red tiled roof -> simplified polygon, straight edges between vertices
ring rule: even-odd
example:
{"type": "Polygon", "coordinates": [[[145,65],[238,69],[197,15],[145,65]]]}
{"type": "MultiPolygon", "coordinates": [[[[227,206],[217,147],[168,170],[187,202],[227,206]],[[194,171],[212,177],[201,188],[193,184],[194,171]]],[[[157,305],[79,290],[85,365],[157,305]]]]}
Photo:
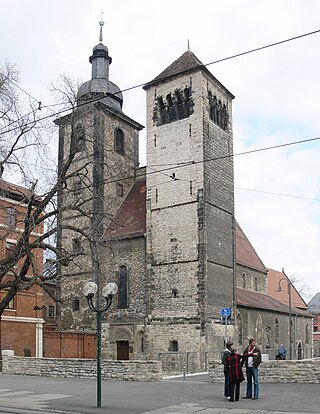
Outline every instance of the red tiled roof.
{"type": "MultiPolygon", "coordinates": [[[[288,304],[289,300],[287,278],[283,272],[277,271],[273,269],[268,269],[267,280],[267,288],[268,294],[281,301],[288,304]],[[281,291],[278,291],[279,285],[279,281],[280,283],[281,291]],[[282,281],[280,282],[281,279],[287,279],[282,281]]],[[[293,285],[292,284],[291,291],[291,305],[302,309],[307,309],[307,305],[302,298],[293,285]]]]}
{"type": "Polygon", "coordinates": [[[146,231],[146,180],[141,180],[134,183],[114,218],[109,228],[106,233],[107,238],[126,238],[144,235],[146,231]]]}
{"type": "MultiPolygon", "coordinates": [[[[246,307],[271,310],[285,313],[289,313],[288,305],[279,300],[278,300],[267,294],[240,288],[237,288],[237,305],[246,307]]],[[[312,315],[306,311],[297,308],[292,305],[291,309],[292,315],[298,315],[307,316],[311,317],[312,315]]]]}
{"type": "Polygon", "coordinates": [[[236,241],[236,260],[237,264],[240,264],[247,267],[263,272],[267,273],[267,270],[253,247],[243,231],[236,221],[235,235],[236,241]]]}

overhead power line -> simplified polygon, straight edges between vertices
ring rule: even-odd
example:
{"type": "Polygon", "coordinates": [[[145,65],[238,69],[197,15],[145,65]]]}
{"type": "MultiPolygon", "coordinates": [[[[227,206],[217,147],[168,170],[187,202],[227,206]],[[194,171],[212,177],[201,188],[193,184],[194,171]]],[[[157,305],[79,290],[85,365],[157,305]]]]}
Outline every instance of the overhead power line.
{"type": "MultiPolygon", "coordinates": [[[[252,53],[276,46],[305,37],[316,34],[320,33],[320,29],[314,31],[306,33],[293,37],[283,40],[266,45],[246,51],[242,52],[220,59],[211,62],[203,65],[205,67],[218,63],[232,59],[252,53]]],[[[38,121],[44,120],[52,117],[60,115],[69,111],[75,108],[73,106],[54,113],[50,115],[39,118],[38,121]]],[[[145,82],[120,90],[116,94],[127,92],[137,88],[145,86],[149,82],[145,82]]],[[[174,75],[157,79],[157,83],[180,75],[186,72],[186,70],[175,73],[174,75]]],[[[77,105],[77,108],[100,100],[103,97],[99,96],[86,101],[87,102],[77,105]]],[[[0,133],[0,135],[11,132],[19,128],[19,126],[11,129],[0,133]]],[[[34,98],[21,88],[20,89],[26,93],[39,103],[41,103],[34,98]]],[[[56,105],[68,104],[70,102],[65,102],[56,105]]],[[[49,105],[45,107],[53,106],[54,105],[49,105]]],[[[188,69],[187,72],[188,72],[192,69],[188,69]]],[[[73,104],[76,105],[76,102],[73,104]]]]}

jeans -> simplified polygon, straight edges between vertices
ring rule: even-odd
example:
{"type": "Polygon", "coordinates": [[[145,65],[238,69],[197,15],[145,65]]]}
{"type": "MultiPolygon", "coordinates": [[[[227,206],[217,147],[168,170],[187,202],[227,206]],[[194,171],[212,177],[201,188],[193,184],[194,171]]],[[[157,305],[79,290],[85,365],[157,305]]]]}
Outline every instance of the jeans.
{"type": "Polygon", "coordinates": [[[226,397],[230,397],[230,388],[229,373],[224,371],[225,380],[224,395],[226,397]]]}
{"type": "Polygon", "coordinates": [[[252,396],[252,379],[254,383],[254,398],[258,398],[259,397],[259,393],[258,374],[258,368],[252,367],[247,367],[246,370],[247,381],[247,385],[246,396],[251,398],[252,396]]]}

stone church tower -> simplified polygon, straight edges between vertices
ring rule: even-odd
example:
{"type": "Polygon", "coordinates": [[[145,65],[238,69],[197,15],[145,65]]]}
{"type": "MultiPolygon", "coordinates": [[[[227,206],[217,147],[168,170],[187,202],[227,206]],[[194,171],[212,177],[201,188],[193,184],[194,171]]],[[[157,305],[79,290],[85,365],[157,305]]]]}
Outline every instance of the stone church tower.
{"type": "Polygon", "coordinates": [[[103,242],[105,232],[122,202],[135,180],[135,172],[138,167],[139,145],[138,134],[143,127],[123,113],[122,108],[123,98],[119,88],[109,80],[109,66],[112,62],[107,47],[102,44],[102,23],[101,21],[100,43],[94,48],[89,60],[92,66],[92,78],[80,86],[77,97],[77,105],[73,113],[57,120],[59,127],[59,172],[63,169],[71,152],[76,154],[69,170],[67,183],[59,197],[59,203],[61,211],[59,219],[60,231],[58,243],[74,256],[67,267],[60,267],[60,293],[62,301],[59,320],[61,329],[76,330],[94,326],[94,313],[82,311],[88,306],[82,293],[83,285],[91,279],[103,287],[106,282],[106,258],[112,255],[111,249],[106,249],[103,242]]]}
{"type": "Polygon", "coordinates": [[[191,351],[203,351],[209,349],[220,349],[223,345],[223,330],[221,324],[221,309],[226,306],[234,310],[235,275],[234,226],[234,178],[233,171],[232,102],[233,96],[203,65],[189,49],[184,54],[152,81],[145,85],[147,94],[147,271],[150,285],[147,336],[150,354],[164,350],[168,350],[191,351]]]}
{"type": "MultiPolygon", "coordinates": [[[[203,351],[222,348],[225,332],[221,319],[221,308],[230,307],[234,320],[235,298],[235,270],[232,110],[233,95],[212,75],[190,50],[186,52],[158,76],[145,85],[147,96],[147,168],[138,168],[138,133],[143,127],[122,112],[122,92],[109,79],[110,56],[101,38],[89,60],[92,65],[92,79],[79,87],[77,103],[74,113],[57,120],[60,134],[59,169],[63,169],[70,151],[75,153],[67,183],[59,197],[60,212],[59,223],[61,228],[58,244],[74,254],[67,266],[60,267],[61,305],[59,321],[61,330],[95,330],[95,315],[89,309],[81,290],[88,280],[94,280],[101,288],[108,282],[118,283],[119,291],[103,320],[103,357],[119,359],[156,358],[160,352],[177,351],[203,351]]],[[[228,336],[232,335],[230,326],[228,336]]]]}

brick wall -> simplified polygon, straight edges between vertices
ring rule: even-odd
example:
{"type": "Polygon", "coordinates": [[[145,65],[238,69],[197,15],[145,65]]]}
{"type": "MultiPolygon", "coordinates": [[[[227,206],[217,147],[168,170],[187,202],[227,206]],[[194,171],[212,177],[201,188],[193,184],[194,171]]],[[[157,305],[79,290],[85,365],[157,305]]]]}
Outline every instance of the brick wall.
{"type": "Polygon", "coordinates": [[[93,333],[71,332],[44,331],[43,340],[43,356],[50,358],[96,358],[96,335],[93,333]]]}

